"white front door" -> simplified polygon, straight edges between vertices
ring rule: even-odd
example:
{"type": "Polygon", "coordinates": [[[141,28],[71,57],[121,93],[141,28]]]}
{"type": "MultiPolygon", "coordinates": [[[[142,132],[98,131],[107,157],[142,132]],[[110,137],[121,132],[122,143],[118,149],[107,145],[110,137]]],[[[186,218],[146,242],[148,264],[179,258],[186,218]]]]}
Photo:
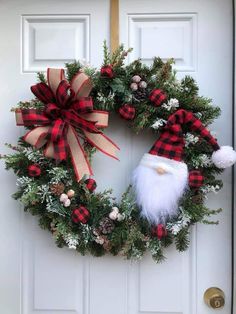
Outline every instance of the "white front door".
{"type": "MultiPolygon", "coordinates": [[[[215,226],[198,225],[192,229],[191,246],[187,252],[180,254],[172,247],[166,251],[167,261],[160,265],[155,264],[148,255],[140,262],[128,262],[116,257],[93,258],[88,256],[83,257],[67,249],[60,249],[55,246],[50,234],[40,229],[37,224],[37,218],[24,213],[10,196],[15,190],[15,176],[4,171],[1,164],[0,275],[0,314],[72,314],[124,314],[152,313],[161,314],[209,314],[214,312],[203,303],[204,290],[212,286],[220,287],[226,294],[226,306],[218,313],[229,314],[231,302],[231,179],[230,170],[224,171],[224,189],[217,195],[209,195],[208,205],[213,208],[224,208],[223,213],[218,216],[221,225],[215,226]]],[[[160,55],[163,59],[175,57],[179,77],[192,74],[199,84],[201,94],[211,97],[222,109],[222,116],[213,127],[221,144],[231,144],[232,88],[232,5],[230,0],[157,0],[120,0],[120,28],[121,42],[134,48],[130,60],[140,57],[145,62],[150,62],[153,56],[160,55]]],[[[85,59],[97,67],[102,61],[102,40],[109,38],[109,0],[40,0],[0,0],[0,66],[1,72],[0,125],[1,143],[8,142],[15,144],[21,131],[15,126],[14,115],[8,111],[20,100],[26,100],[32,97],[29,88],[36,81],[36,72],[50,66],[62,66],[66,62],[76,59],[85,59]]],[[[106,160],[101,156],[96,156],[95,167],[96,178],[101,188],[113,187],[116,195],[120,195],[129,182],[130,173],[141,157],[150,147],[154,139],[146,135],[134,136],[119,121],[114,121],[108,132],[121,145],[120,164],[106,160]],[[99,164],[105,162],[113,169],[113,173],[100,173],[99,164]]],[[[1,144],[1,153],[8,152],[1,144]]]]}

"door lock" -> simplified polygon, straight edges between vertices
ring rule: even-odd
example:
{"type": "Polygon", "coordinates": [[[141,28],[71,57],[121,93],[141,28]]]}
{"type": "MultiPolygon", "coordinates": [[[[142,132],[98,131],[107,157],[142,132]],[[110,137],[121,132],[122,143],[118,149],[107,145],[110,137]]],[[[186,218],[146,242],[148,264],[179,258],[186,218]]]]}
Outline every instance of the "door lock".
{"type": "Polygon", "coordinates": [[[216,287],[211,287],[206,290],[204,294],[204,300],[206,304],[210,307],[214,309],[218,309],[224,307],[225,303],[225,296],[224,292],[220,289],[216,287]]]}

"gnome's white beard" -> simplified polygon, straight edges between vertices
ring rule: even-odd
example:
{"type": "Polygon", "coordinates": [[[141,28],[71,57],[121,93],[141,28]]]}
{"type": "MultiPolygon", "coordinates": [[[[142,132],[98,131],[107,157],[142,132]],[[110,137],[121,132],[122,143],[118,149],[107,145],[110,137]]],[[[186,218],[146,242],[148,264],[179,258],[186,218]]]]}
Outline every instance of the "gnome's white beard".
{"type": "Polygon", "coordinates": [[[149,220],[152,224],[165,223],[168,218],[175,216],[178,212],[178,201],[183,195],[187,185],[188,179],[188,171],[185,163],[179,162],[162,157],[145,154],[138,167],[134,170],[133,179],[133,183],[136,194],[136,200],[141,209],[141,215],[149,220]],[[160,167],[167,172],[163,174],[157,174],[156,167],[160,167]]]}

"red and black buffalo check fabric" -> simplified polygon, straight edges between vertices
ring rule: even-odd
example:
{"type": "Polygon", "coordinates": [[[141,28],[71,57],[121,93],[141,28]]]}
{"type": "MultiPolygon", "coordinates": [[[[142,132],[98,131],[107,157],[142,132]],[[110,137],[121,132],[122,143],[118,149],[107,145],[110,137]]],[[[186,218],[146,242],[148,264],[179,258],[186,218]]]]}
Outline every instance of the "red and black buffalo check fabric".
{"type": "Polygon", "coordinates": [[[97,185],[95,180],[90,178],[86,180],[85,179],[85,183],[87,188],[90,192],[92,192],[96,189],[97,185]]]}
{"type": "Polygon", "coordinates": [[[100,71],[101,75],[107,77],[112,78],[114,75],[114,73],[112,65],[104,65],[101,69],[100,71]]]}
{"type": "Polygon", "coordinates": [[[79,223],[86,224],[88,221],[90,217],[90,214],[87,208],[81,205],[82,206],[80,206],[72,211],[72,213],[71,217],[73,222],[75,223],[79,223]]]}
{"type": "Polygon", "coordinates": [[[41,101],[45,104],[50,103],[55,103],[56,100],[53,93],[51,89],[47,84],[43,83],[38,83],[38,84],[31,86],[31,90],[34,95],[41,101]]]}
{"type": "Polygon", "coordinates": [[[31,164],[33,165],[29,165],[28,168],[28,175],[31,177],[37,177],[41,175],[41,169],[39,165],[37,164],[31,164]]]}
{"type": "Polygon", "coordinates": [[[54,158],[61,161],[67,159],[67,145],[66,136],[69,124],[73,126],[92,133],[100,133],[100,132],[95,125],[97,123],[89,121],[80,116],[80,114],[92,112],[93,108],[92,97],[82,97],[78,100],[74,100],[75,92],[71,89],[70,85],[67,81],[63,80],[59,83],[55,97],[50,87],[44,83],[39,83],[31,87],[32,91],[37,98],[45,104],[44,110],[26,109],[21,110],[24,123],[25,126],[41,126],[50,125],[50,127],[46,138],[53,143],[54,158]]]}
{"type": "Polygon", "coordinates": [[[71,89],[70,85],[67,81],[63,80],[59,83],[57,90],[56,91],[56,102],[61,105],[60,106],[61,108],[65,108],[69,106],[75,95],[75,92],[71,89]]]}
{"type": "Polygon", "coordinates": [[[80,113],[88,113],[93,111],[93,102],[92,97],[84,97],[80,99],[79,100],[74,102],[73,104],[73,108],[80,113]]]}
{"type": "Polygon", "coordinates": [[[167,96],[165,92],[163,90],[159,89],[155,89],[150,93],[149,98],[153,103],[156,106],[160,106],[163,102],[167,100],[167,96]]]}
{"type": "Polygon", "coordinates": [[[189,186],[192,188],[199,188],[203,185],[204,177],[201,172],[202,171],[197,170],[193,170],[189,172],[189,186]]]}
{"type": "Polygon", "coordinates": [[[126,120],[133,120],[135,116],[135,108],[132,106],[128,104],[127,104],[123,105],[123,106],[119,108],[119,113],[122,118],[126,120]]]}
{"type": "Polygon", "coordinates": [[[184,153],[184,140],[182,126],[186,126],[187,130],[195,132],[198,134],[210,144],[214,150],[218,150],[219,146],[216,140],[210,133],[203,125],[201,121],[194,116],[192,112],[189,112],[183,109],[180,109],[170,116],[165,127],[164,127],[162,132],[158,140],[154,144],[149,152],[151,154],[160,156],[164,157],[178,161],[182,161],[184,153]]]}
{"type": "Polygon", "coordinates": [[[33,126],[31,125],[41,126],[48,125],[50,122],[50,118],[45,114],[43,113],[42,115],[42,110],[38,109],[21,109],[24,126],[33,126]]]}
{"type": "Polygon", "coordinates": [[[162,224],[159,224],[153,228],[152,233],[155,236],[160,240],[164,237],[168,236],[167,235],[167,231],[166,227],[162,224]]]}

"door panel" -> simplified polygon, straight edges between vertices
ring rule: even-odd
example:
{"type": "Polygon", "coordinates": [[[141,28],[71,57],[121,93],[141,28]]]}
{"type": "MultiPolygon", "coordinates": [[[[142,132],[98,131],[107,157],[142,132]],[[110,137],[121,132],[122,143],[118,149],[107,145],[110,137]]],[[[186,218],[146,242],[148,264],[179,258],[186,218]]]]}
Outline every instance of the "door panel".
{"type": "MultiPolygon", "coordinates": [[[[1,153],[8,153],[7,149],[3,146],[4,142],[15,143],[18,137],[24,130],[15,126],[14,116],[9,109],[20,100],[26,100],[31,98],[30,86],[35,83],[37,71],[43,71],[49,66],[63,67],[65,62],[69,62],[75,59],[85,59],[93,64],[102,64],[102,41],[108,37],[109,31],[109,1],[105,0],[98,1],[94,0],[83,1],[25,0],[16,0],[6,1],[0,0],[0,57],[1,79],[1,116],[1,153]]],[[[66,313],[86,313],[88,304],[88,288],[86,291],[88,269],[87,258],[83,258],[71,250],[58,249],[55,245],[50,234],[43,231],[38,227],[36,218],[23,213],[22,209],[10,196],[15,190],[15,177],[11,174],[4,171],[1,163],[1,187],[4,198],[1,208],[2,218],[0,224],[1,243],[0,248],[0,312],[6,314],[27,314],[40,313],[45,314],[66,313]]]]}
{"type": "MultiPolygon", "coordinates": [[[[0,229],[1,240],[0,249],[0,312],[6,314],[55,314],[59,313],[94,314],[120,313],[135,314],[141,313],[176,314],[209,314],[213,312],[203,304],[203,293],[210,286],[219,286],[226,293],[226,305],[221,314],[230,314],[230,292],[231,264],[230,260],[231,182],[230,169],[224,173],[224,189],[217,195],[209,196],[208,205],[213,208],[224,207],[224,212],[217,217],[220,221],[220,226],[208,226],[198,225],[192,229],[190,250],[181,254],[177,253],[173,247],[166,249],[167,261],[157,266],[148,255],[140,262],[128,262],[118,257],[93,258],[89,256],[83,257],[68,249],[57,249],[51,235],[38,227],[36,218],[24,213],[10,196],[15,190],[15,176],[4,171],[1,164],[1,183],[2,199],[0,229]]],[[[67,1],[37,0],[0,0],[0,66],[2,75],[1,84],[1,108],[0,122],[1,142],[15,143],[22,129],[15,127],[14,115],[8,111],[17,101],[32,98],[29,88],[35,81],[37,71],[45,70],[47,66],[59,67],[75,58],[85,59],[94,65],[100,65],[102,61],[102,41],[109,37],[109,0],[71,0],[67,1]]],[[[170,0],[120,0],[120,27],[121,41],[134,48],[129,61],[139,57],[149,64],[153,55],[159,55],[164,59],[174,56],[179,77],[189,74],[197,79],[202,94],[213,98],[214,102],[222,106],[222,117],[212,126],[221,144],[231,144],[231,118],[232,21],[231,2],[218,0],[180,0],[176,1],[170,0]]],[[[143,154],[148,151],[155,139],[151,132],[146,132],[137,136],[131,133],[124,122],[112,116],[107,134],[121,147],[120,162],[105,157],[101,154],[96,154],[93,167],[100,191],[112,187],[118,199],[130,181],[130,174],[143,154]]],[[[7,150],[1,145],[1,150],[4,154],[7,150]]]]}
{"type": "MultiPolygon", "coordinates": [[[[131,54],[129,61],[140,58],[149,65],[154,55],[160,55],[164,60],[174,56],[179,79],[185,75],[192,75],[197,81],[200,88],[200,94],[213,98],[213,103],[221,106],[222,114],[220,118],[211,128],[216,133],[220,143],[226,145],[230,145],[232,140],[232,126],[231,122],[232,110],[232,11],[231,1],[173,1],[169,0],[157,1],[138,1],[122,1],[120,16],[121,22],[121,41],[135,49],[131,54]]],[[[220,313],[230,313],[231,290],[230,284],[231,277],[231,170],[226,170],[223,176],[224,188],[216,195],[210,193],[207,203],[210,208],[224,208],[223,212],[215,218],[221,223],[217,226],[196,225],[192,231],[192,238],[190,250],[186,253],[177,256],[172,247],[168,253],[172,256],[162,265],[154,266],[144,261],[140,263],[141,277],[140,284],[140,306],[139,311],[161,313],[196,313],[207,314],[213,312],[203,303],[203,294],[208,287],[217,286],[224,290],[226,297],[226,306],[220,313]],[[149,283],[151,292],[147,293],[149,283]]],[[[132,164],[136,165],[138,159],[147,149],[140,146],[141,139],[132,138],[132,164]]]]}
{"type": "Polygon", "coordinates": [[[51,15],[43,15],[38,14],[32,15],[23,14],[22,17],[22,71],[25,73],[46,70],[47,67],[57,67],[66,62],[71,62],[76,59],[85,60],[90,60],[90,14],[62,15],[57,14],[51,15]]]}

